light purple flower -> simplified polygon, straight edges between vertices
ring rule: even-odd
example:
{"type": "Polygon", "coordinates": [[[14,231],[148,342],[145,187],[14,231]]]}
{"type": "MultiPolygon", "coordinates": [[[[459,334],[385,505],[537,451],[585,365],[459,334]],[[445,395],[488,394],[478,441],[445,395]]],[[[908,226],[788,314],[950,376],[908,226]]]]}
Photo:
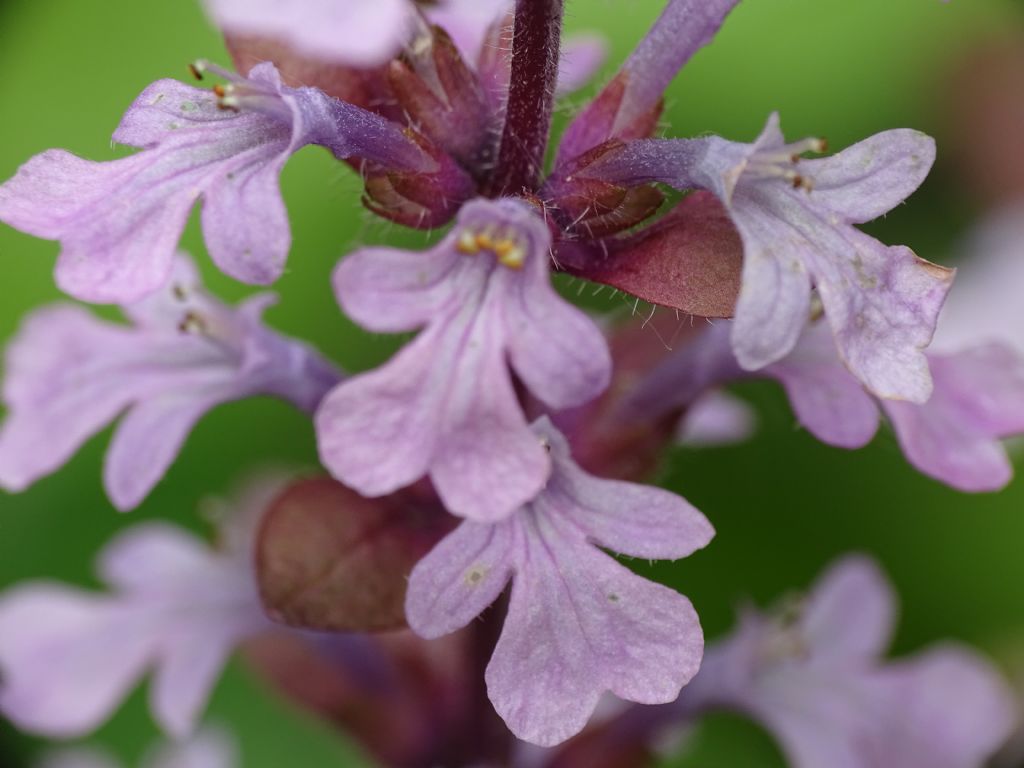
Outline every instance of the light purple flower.
{"type": "MultiPolygon", "coordinates": [[[[629,400],[629,409],[643,417],[655,417],[679,408],[693,408],[722,384],[751,377],[772,378],[783,386],[799,423],[822,442],[851,450],[866,445],[877,432],[880,410],[886,414],[907,460],[922,473],[960,490],[971,492],[999,490],[1010,481],[1013,469],[1000,440],[1024,433],[1024,358],[1005,345],[990,343],[955,353],[926,355],[934,374],[934,392],[926,403],[918,404],[872,397],[850,373],[839,358],[827,327],[822,323],[809,325],[793,350],[781,360],[753,373],[741,369],[729,345],[730,323],[719,320],[664,361],[639,384],[629,400]]],[[[687,413],[681,428],[685,430],[691,416],[687,413]]]]}
{"type": "MultiPolygon", "coordinates": [[[[212,19],[230,35],[267,37],[288,44],[301,54],[326,62],[357,67],[376,67],[396,56],[423,31],[424,21],[442,27],[471,65],[480,59],[489,34],[513,9],[513,0],[443,0],[418,9],[414,0],[382,0],[378,2],[363,0],[291,0],[284,2],[269,0],[205,0],[212,19]]],[[[558,87],[562,94],[584,86],[594,75],[605,59],[607,47],[602,37],[584,34],[569,37],[565,42],[558,87]]]]}
{"type": "Polygon", "coordinates": [[[812,287],[820,298],[844,363],[875,395],[923,403],[931,394],[931,382],[923,350],[931,339],[942,304],[951,282],[952,271],[923,261],[905,246],[885,246],[851,226],[877,218],[903,201],[924,180],[936,154],[933,140],[914,130],[895,130],[879,134],[820,161],[800,159],[803,152],[824,150],[824,143],[813,138],[787,145],[780,130],[778,116],[773,115],[754,144],[739,144],[716,137],[688,140],[642,140],[630,143],[588,168],[585,174],[607,181],[632,184],[663,182],[681,189],[710,189],[725,205],[744,242],[743,274],[731,344],[742,367],[753,371],[782,359],[795,345],[811,313],[812,287]]]}
{"type": "Polygon", "coordinates": [[[204,0],[212,19],[229,34],[264,36],[289,44],[302,53],[331,62],[364,67],[382,64],[395,55],[414,29],[416,18],[416,6],[410,0],[271,0],[204,0]]]}
{"type": "Polygon", "coordinates": [[[864,558],[852,557],[841,561],[825,573],[804,602],[790,603],[773,615],[748,611],[732,635],[708,649],[701,672],[673,706],[684,712],[720,707],[741,710],[760,722],[775,736],[793,768],[979,768],[1008,736],[1016,719],[1012,697],[997,672],[977,654],[959,647],[942,646],[894,663],[884,663],[880,657],[889,643],[895,618],[892,591],[875,565],[864,558]]]}
{"type": "Polygon", "coordinates": [[[1003,487],[1012,479],[1013,469],[1000,439],[1024,434],[1024,358],[1016,351],[999,343],[990,343],[957,353],[944,355],[930,354],[929,358],[935,382],[935,389],[930,401],[920,406],[894,401],[880,400],[881,405],[893,427],[905,456],[919,470],[956,488],[967,492],[994,491],[1003,487]]]}
{"type": "MultiPolygon", "coordinates": [[[[233,768],[240,764],[236,746],[229,736],[221,729],[205,728],[189,740],[162,744],[147,752],[140,764],[141,768],[233,768]]],[[[104,753],[84,748],[77,748],[50,753],[38,764],[38,768],[120,768],[120,763],[104,753]]]]}
{"type": "Polygon", "coordinates": [[[694,447],[724,446],[746,441],[754,433],[756,426],[756,414],[747,403],[721,390],[711,390],[700,396],[688,407],[678,426],[677,437],[679,444],[694,447]]]}
{"type": "Polygon", "coordinates": [[[106,490],[115,506],[125,511],[138,505],[167,471],[195,423],[216,405],[256,395],[274,395],[311,412],[340,377],[336,369],[303,343],[279,335],[264,326],[260,316],[274,298],[267,294],[254,296],[234,309],[205,294],[192,263],[180,255],[172,279],[163,292],[123,308],[133,326],[109,323],[74,305],[53,305],[30,315],[6,352],[3,398],[9,413],[0,430],[0,486],[11,491],[21,490],[63,465],[84,442],[123,414],[108,450],[104,472],[106,490]]]}
{"type": "Polygon", "coordinates": [[[962,247],[956,289],[952,291],[941,315],[936,335],[930,349],[944,353],[961,351],[981,343],[993,341],[1008,345],[1024,356],[1024,304],[1020,300],[1020,286],[1024,284],[1024,202],[1018,202],[988,215],[974,227],[962,247]]]}
{"type": "Polygon", "coordinates": [[[10,589],[0,597],[0,662],[5,682],[0,692],[0,711],[21,729],[48,736],[65,738],[82,735],[100,726],[151,669],[150,706],[155,720],[169,734],[178,738],[190,732],[232,649],[244,638],[270,627],[261,608],[251,568],[251,549],[214,551],[192,535],[170,524],[148,521],[116,537],[100,554],[98,571],[109,592],[98,593],[49,582],[29,582],[10,589]]]}
{"type": "MultiPolygon", "coordinates": [[[[230,34],[269,37],[294,47],[298,52],[323,61],[359,67],[371,67],[383,64],[396,55],[423,24],[415,0],[288,0],[284,2],[272,0],[206,0],[207,7],[214,21],[230,34]]],[[[426,18],[444,28],[471,62],[478,55],[488,28],[512,6],[512,0],[443,0],[422,10],[426,18]]]]}
{"type": "Polygon", "coordinates": [[[927,354],[934,380],[933,394],[924,405],[871,397],[844,367],[827,337],[827,331],[819,326],[808,329],[789,356],[759,372],[781,381],[801,424],[823,442],[845,448],[858,448],[868,443],[876,432],[880,410],[887,416],[906,459],[919,471],[959,490],[970,492],[999,490],[1009,482],[1014,471],[1000,440],[1024,433],[1024,358],[1007,347],[993,343],[949,355],[927,354]]]}
{"type": "Polygon", "coordinates": [[[827,327],[819,322],[808,327],[797,345],[785,358],[756,372],[745,371],[740,365],[730,344],[732,323],[720,319],[689,340],[640,381],[627,401],[629,411],[645,418],[658,417],[681,408],[689,409],[723,384],[754,377],[775,379],[783,386],[799,423],[823,442],[843,448],[860,448],[871,440],[878,427],[878,408],[875,401],[840,362],[827,327]]]}
{"type": "Polygon", "coordinates": [[[144,149],[135,155],[105,163],[90,162],[62,150],[49,150],[29,160],[0,190],[0,220],[31,235],[61,241],[62,249],[56,272],[58,285],[74,297],[93,302],[130,302],[161,288],[167,281],[181,232],[198,198],[203,198],[202,225],[208,250],[222,271],[246,283],[267,284],[280,277],[291,244],[290,226],[277,179],[289,156],[308,144],[323,144],[340,157],[358,156],[393,167],[426,171],[436,164],[403,134],[400,127],[375,114],[330,98],[313,88],[285,88],[272,64],[260,64],[245,78],[207,66],[230,80],[219,94],[163,79],[147,87],[128,110],[113,137],[116,142],[144,149]]]}
{"type": "Polygon", "coordinates": [[[550,458],[529,427],[517,398],[509,367],[528,390],[555,411],[584,403],[602,392],[610,378],[610,357],[603,335],[587,316],[557,295],[549,282],[550,233],[541,215],[520,200],[472,201],[461,209],[454,229],[438,246],[422,254],[387,248],[366,248],[346,258],[335,272],[335,288],[341,306],[357,323],[373,331],[396,333],[425,326],[421,334],[381,368],[345,381],[326,397],[316,417],[321,459],[337,478],[367,497],[385,495],[428,474],[446,507],[455,514],[482,521],[498,521],[537,495],[550,474],[550,458]]]}
{"type": "Polygon", "coordinates": [[[573,464],[565,438],[544,418],[534,425],[535,438],[550,451],[554,471],[541,494],[503,521],[491,525],[466,520],[417,565],[410,578],[405,610],[411,627],[425,638],[439,637],[465,626],[497,599],[511,579],[512,590],[504,627],[485,674],[489,697],[516,737],[543,746],[558,744],[582,729],[606,690],[626,700],[652,704],[672,701],[698,670],[704,641],[697,616],[686,597],[634,574],[598,548],[605,548],[634,557],[661,559],[684,557],[708,544],[714,532],[707,520],[683,499],[661,489],[592,477],[573,464]]]}

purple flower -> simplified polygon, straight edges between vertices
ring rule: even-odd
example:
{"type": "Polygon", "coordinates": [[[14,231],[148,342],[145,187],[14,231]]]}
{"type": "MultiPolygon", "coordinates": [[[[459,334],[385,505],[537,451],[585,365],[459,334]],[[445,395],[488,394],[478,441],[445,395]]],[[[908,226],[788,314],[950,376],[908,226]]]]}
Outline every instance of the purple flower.
{"type": "Polygon", "coordinates": [[[107,492],[116,507],[125,511],[138,505],[166,472],[196,421],[216,405],[256,395],[275,395],[311,412],[341,375],[306,344],[275,334],[261,323],[261,314],[274,298],[267,294],[254,296],[234,309],[206,294],[189,259],[179,255],[171,281],[162,293],[123,308],[133,326],[104,322],[78,306],[54,305],[31,314],[7,351],[3,397],[9,415],[0,429],[0,486],[15,492],[61,467],[85,441],[124,413],[108,450],[104,473],[107,492]]]}
{"type": "Polygon", "coordinates": [[[155,673],[150,688],[150,707],[157,722],[167,733],[180,738],[191,730],[232,649],[242,639],[270,627],[261,609],[251,569],[249,547],[216,552],[187,532],[165,523],[152,522],[139,525],[115,538],[99,556],[99,574],[111,592],[102,594],[47,582],[29,582],[10,589],[0,597],[0,661],[5,683],[0,692],[0,711],[21,729],[44,735],[64,738],[85,734],[101,725],[150,669],[155,673]]]}
{"type": "Polygon", "coordinates": [[[402,332],[425,326],[420,335],[380,369],[347,380],[326,397],[315,419],[323,464],[340,480],[367,497],[385,495],[428,473],[446,507],[455,514],[482,521],[498,521],[536,496],[550,474],[550,457],[530,429],[518,401],[509,367],[525,388],[555,411],[588,401],[608,386],[611,359],[602,333],[583,313],[558,296],[548,280],[551,236],[542,216],[520,200],[472,201],[461,209],[455,228],[438,246],[423,254],[384,248],[363,249],[344,260],[335,273],[335,290],[343,309],[360,325],[377,332],[402,332]]]}
{"type": "Polygon", "coordinates": [[[703,447],[729,445],[746,441],[754,433],[756,426],[756,415],[747,403],[721,390],[712,390],[698,397],[687,409],[678,426],[677,437],[679,444],[694,447],[703,447]]]}
{"type": "Polygon", "coordinates": [[[943,352],[957,352],[983,342],[994,341],[1007,345],[1024,355],[1024,305],[1019,300],[1019,288],[1024,282],[1024,202],[1017,202],[987,215],[971,232],[961,250],[963,268],[958,272],[956,288],[944,307],[931,349],[943,352]]]}
{"type": "Polygon", "coordinates": [[[91,162],[60,150],[49,150],[28,161],[11,180],[0,186],[0,221],[35,236],[62,241],[62,250],[55,275],[60,288],[79,299],[96,302],[131,302],[158,289],[167,282],[180,235],[195,201],[203,197],[202,225],[208,250],[220,269],[245,283],[270,284],[280,276],[291,244],[290,226],[277,179],[286,160],[307,144],[323,144],[340,157],[358,156],[393,167],[428,171],[435,164],[397,126],[376,115],[328,97],[314,88],[285,88],[272,64],[261,64],[246,79],[211,67],[230,81],[216,93],[164,79],[146,88],[127,112],[113,137],[116,142],[144,149],[135,155],[105,163],[91,162]]]}
{"type": "Polygon", "coordinates": [[[794,768],[979,768],[1012,731],[1015,715],[1012,697],[996,671],[979,656],[961,647],[943,646],[897,662],[884,663],[880,658],[890,640],[894,616],[893,596],[886,581],[873,562],[853,556],[837,563],[825,574],[804,601],[783,606],[776,614],[747,613],[731,636],[709,648],[699,675],[674,706],[682,713],[721,707],[740,710],[759,721],[774,735],[794,768]]]}
{"type": "Polygon", "coordinates": [[[209,12],[215,22],[230,34],[264,36],[289,44],[302,53],[331,62],[357,66],[369,66],[382,64],[395,55],[414,29],[417,8],[411,0],[379,0],[369,3],[364,0],[290,0],[286,2],[271,0],[204,0],[209,12]]]}
{"type": "Polygon", "coordinates": [[[662,489],[591,477],[572,463],[567,442],[544,418],[534,425],[535,439],[550,452],[554,471],[542,492],[508,518],[492,525],[466,520],[417,565],[410,578],[406,609],[410,626],[425,638],[439,637],[465,626],[497,599],[511,579],[512,591],[502,633],[486,671],[489,698],[514,734],[523,740],[548,747],[581,731],[605,690],[627,700],[650,704],[671,702],[699,668],[703,645],[702,631],[690,601],[672,590],[639,577],[601,551],[602,547],[635,557],[663,559],[684,557],[708,544],[714,532],[706,518],[684,500],[662,489]]]}
{"type": "MultiPolygon", "coordinates": [[[[147,752],[140,764],[142,768],[232,768],[240,764],[234,742],[222,730],[206,728],[188,740],[161,744],[147,752]]],[[[76,748],[47,754],[37,768],[120,768],[120,763],[104,753],[84,748],[76,748]]]]}
{"type": "Polygon", "coordinates": [[[1013,468],[1000,441],[1004,438],[1024,434],[1024,361],[1018,352],[998,343],[990,343],[957,353],[944,355],[930,354],[929,358],[935,382],[934,394],[928,402],[920,406],[894,401],[881,400],[881,405],[894,429],[904,454],[913,465],[923,472],[961,490],[971,492],[999,490],[1012,479],[1013,468]]]}
{"type": "Polygon", "coordinates": [[[919,471],[957,489],[970,492],[999,490],[1009,482],[1013,470],[1000,440],[1024,433],[1024,358],[1005,345],[990,343],[955,353],[926,355],[934,373],[934,392],[924,405],[872,397],[842,364],[825,324],[810,325],[788,356],[756,372],[743,371],[729,346],[730,324],[721,320],[684,346],[651,372],[630,397],[630,409],[645,417],[691,407],[721,384],[754,376],[775,379],[783,386],[799,423],[824,443],[850,449],[865,446],[877,432],[880,410],[886,414],[907,460],[919,471]]]}
{"type": "Polygon", "coordinates": [[[795,345],[811,313],[812,287],[818,293],[844,363],[876,396],[921,403],[930,396],[931,382],[923,350],[931,339],[953,272],[922,260],[904,246],[887,247],[851,226],[877,218],[903,201],[924,179],[934,159],[934,141],[914,130],[895,130],[879,134],[821,161],[800,159],[803,152],[824,150],[824,142],[813,138],[787,145],[781,133],[777,115],[773,115],[754,144],[739,144],[716,137],[688,140],[638,140],[608,154],[584,171],[588,177],[621,184],[666,183],[681,189],[700,188],[712,191],[725,205],[743,240],[745,261],[731,344],[742,367],[753,371],[782,359],[795,345]]]}

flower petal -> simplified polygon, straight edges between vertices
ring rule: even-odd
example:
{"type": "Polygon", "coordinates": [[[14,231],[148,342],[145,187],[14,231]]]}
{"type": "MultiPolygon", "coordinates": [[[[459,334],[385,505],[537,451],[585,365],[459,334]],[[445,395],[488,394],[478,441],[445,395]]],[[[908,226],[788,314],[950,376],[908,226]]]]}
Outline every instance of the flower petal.
{"type": "Polygon", "coordinates": [[[757,416],[751,406],[741,399],[722,391],[713,390],[697,398],[686,411],[678,426],[677,440],[680,445],[695,447],[724,446],[743,442],[752,436],[756,427],[757,416]]]}
{"type": "Polygon", "coordinates": [[[877,674],[876,685],[882,688],[886,709],[893,714],[882,722],[886,732],[880,740],[879,756],[892,764],[908,768],[971,768],[984,764],[1011,734],[1017,721],[1016,706],[1011,692],[996,670],[976,653],[966,648],[949,645],[931,649],[909,660],[893,665],[877,674]]]}
{"type": "Polygon", "coordinates": [[[232,34],[270,37],[285,42],[311,56],[331,62],[361,67],[370,67],[383,64],[396,53],[411,31],[415,11],[409,0],[379,0],[370,4],[354,0],[296,0],[284,3],[273,0],[206,0],[207,9],[217,24],[232,34]]]}
{"type": "MultiPolygon", "coordinates": [[[[431,477],[444,504],[453,513],[481,521],[497,521],[533,499],[542,488],[550,472],[550,461],[540,441],[528,428],[508,373],[499,326],[488,318],[476,317],[464,339],[457,339],[462,347],[452,364],[447,392],[439,391],[437,395],[444,395],[445,433],[437,448],[431,468],[431,477]]],[[[446,355],[434,361],[442,365],[446,355]]]]}
{"type": "Polygon", "coordinates": [[[999,490],[1010,481],[1013,469],[999,438],[1024,432],[1024,365],[1017,354],[995,343],[954,355],[930,357],[936,390],[924,405],[887,401],[882,403],[906,457],[919,470],[958,489],[970,492],[999,490]]]}
{"type": "Polygon", "coordinates": [[[513,547],[520,546],[514,526],[510,521],[494,525],[465,521],[442,541],[415,566],[410,577],[406,601],[406,614],[410,627],[420,636],[430,639],[440,637],[465,626],[495,601],[504,589],[511,575],[513,547]]]}
{"type": "Polygon", "coordinates": [[[577,34],[567,38],[562,47],[557,86],[559,94],[568,94],[585,87],[591,82],[605,62],[608,55],[608,45],[604,36],[593,34],[577,34]]]}
{"type": "Polygon", "coordinates": [[[229,393],[201,394],[194,391],[186,393],[171,393],[159,396],[140,403],[131,408],[118,425],[108,450],[104,468],[104,484],[108,494],[115,507],[122,511],[133,509],[141,503],[165,474],[177,456],[197,421],[214,406],[230,398],[229,393]]]}
{"type": "Polygon", "coordinates": [[[352,319],[368,329],[378,332],[400,332],[415,329],[425,324],[458,294],[452,281],[459,278],[461,271],[456,269],[460,256],[453,250],[441,246],[425,253],[420,253],[388,248],[364,248],[346,257],[335,270],[333,280],[336,296],[343,309],[352,319]]]}
{"type": "Polygon", "coordinates": [[[64,464],[86,440],[103,428],[140,393],[140,381],[119,368],[134,347],[127,330],[99,321],[80,307],[57,305],[36,311],[29,316],[8,350],[5,363],[4,400],[9,412],[0,434],[0,483],[9,490],[21,490],[64,464]]]}
{"type": "Polygon", "coordinates": [[[682,497],[662,489],[634,483],[597,478],[580,469],[571,459],[568,442],[545,418],[535,424],[534,429],[548,441],[554,466],[551,479],[546,487],[544,496],[534,502],[538,509],[543,508],[549,514],[568,513],[592,542],[625,555],[653,559],[676,559],[686,557],[707,545],[714,535],[714,529],[705,517],[682,497]]]}
{"type": "Polygon", "coordinates": [[[815,203],[830,209],[847,222],[862,223],[876,219],[899,205],[918,188],[930,171],[936,155],[935,140],[925,134],[911,129],[897,129],[876,134],[826,159],[800,161],[800,169],[815,183],[811,194],[815,203]]]}
{"type": "Polygon", "coordinates": [[[836,353],[834,342],[825,324],[819,324],[807,330],[792,352],[780,361],[764,369],[764,373],[778,380],[783,386],[799,422],[822,442],[845,448],[858,448],[867,444],[877,431],[879,416],[876,401],[866,393],[860,383],[843,365],[836,353]]]}
{"type": "Polygon", "coordinates": [[[134,687],[154,653],[155,639],[143,618],[132,614],[114,600],[57,585],[34,583],[12,589],[0,601],[0,660],[5,682],[0,692],[0,710],[20,728],[49,736],[66,738],[85,734],[101,724],[134,687]]]}
{"type": "Polygon", "coordinates": [[[365,496],[383,495],[410,484],[428,472],[436,446],[440,414],[437,409],[438,378],[443,372],[436,363],[431,336],[425,332],[395,355],[387,364],[372,372],[355,376],[338,386],[324,398],[316,414],[316,430],[321,461],[339,479],[365,496]]]}
{"type": "Polygon", "coordinates": [[[888,581],[874,562],[866,557],[848,556],[830,567],[816,582],[803,613],[802,625],[804,633],[816,659],[827,659],[833,662],[857,663],[880,656],[888,646],[895,628],[896,608],[893,590],[888,581]]]}
{"type": "Polygon", "coordinates": [[[204,203],[201,217],[205,243],[212,259],[223,272],[245,283],[264,285],[275,282],[283,272],[291,245],[291,233],[289,219],[280,190],[279,177],[287,157],[271,148],[257,147],[232,159],[209,184],[204,193],[204,203]]]}
{"type": "Polygon", "coordinates": [[[745,245],[742,280],[732,332],[732,346],[740,365],[747,370],[756,370],[779,360],[792,350],[808,320],[810,312],[810,278],[797,250],[798,243],[790,242],[787,249],[778,241],[793,240],[788,226],[758,213],[735,219],[745,245]]]}
{"type": "Polygon", "coordinates": [[[506,303],[504,320],[507,329],[510,362],[531,392],[553,409],[559,410],[583,404],[597,396],[607,388],[611,377],[611,357],[604,335],[587,315],[557,295],[548,282],[546,273],[542,281],[519,294],[518,300],[506,303]]]}
{"type": "Polygon", "coordinates": [[[104,583],[119,592],[148,593],[159,593],[183,573],[193,573],[206,568],[210,560],[209,549],[196,536],[168,523],[152,521],[135,525],[119,534],[104,547],[98,559],[97,569],[104,583]]]}
{"type": "Polygon", "coordinates": [[[596,550],[569,546],[545,519],[527,520],[528,567],[520,567],[514,579],[510,603],[503,630],[485,675],[492,704],[518,738],[543,746],[556,745],[582,729],[605,690],[625,699],[650,704],[674,701],[680,689],[698,670],[704,638],[690,601],[666,587],[642,579],[596,550]]]}

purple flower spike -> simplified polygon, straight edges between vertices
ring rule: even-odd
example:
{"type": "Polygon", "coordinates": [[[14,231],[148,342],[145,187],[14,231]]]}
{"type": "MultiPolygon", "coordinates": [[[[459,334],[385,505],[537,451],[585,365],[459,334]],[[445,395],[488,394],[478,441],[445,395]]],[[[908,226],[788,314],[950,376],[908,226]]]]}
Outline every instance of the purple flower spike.
{"type": "Polygon", "coordinates": [[[154,718],[167,733],[178,738],[190,733],[230,652],[240,640],[270,627],[261,609],[251,569],[249,548],[216,553],[191,535],[169,524],[152,522],[139,525],[114,539],[101,554],[98,571],[111,592],[105,595],[47,582],[31,582],[14,588],[0,596],[0,660],[5,682],[0,692],[0,711],[21,729],[61,739],[86,734],[101,725],[150,668],[155,671],[149,701],[154,718]]]}
{"type": "Polygon", "coordinates": [[[936,154],[933,139],[911,129],[883,132],[826,159],[801,160],[803,152],[825,150],[824,142],[813,138],[788,145],[780,133],[778,115],[772,115],[760,137],[752,144],[739,144],[716,137],[691,140],[640,140],[594,164],[585,173],[601,180],[634,184],[663,182],[681,189],[702,188],[714,192],[726,206],[744,242],[743,274],[732,339],[738,360],[748,370],[757,370],[782,358],[794,347],[811,313],[812,284],[817,289],[845,364],[875,395],[919,403],[928,400],[932,384],[923,351],[931,339],[953,272],[922,260],[904,246],[887,247],[851,226],[876,218],[902,202],[924,179],[936,154]]]}
{"type": "Polygon", "coordinates": [[[55,276],[60,287],[72,296],[91,302],[131,302],[160,288],[166,282],[183,227],[197,199],[203,197],[202,226],[211,258],[228,274],[246,283],[268,284],[280,277],[291,244],[290,226],[277,179],[288,157],[307,144],[323,144],[340,157],[358,156],[393,167],[425,171],[436,164],[401,133],[401,128],[372,113],[330,98],[312,88],[285,88],[272,64],[260,64],[245,78],[204,65],[230,79],[217,93],[162,79],[145,89],[125,115],[113,138],[116,142],[144,149],[131,157],[104,163],[91,162],[60,150],[49,150],[28,161],[11,180],[0,186],[0,220],[31,235],[61,241],[62,249],[55,276]]]}
{"type": "Polygon", "coordinates": [[[427,639],[442,636],[466,625],[498,598],[511,578],[513,585],[504,628],[486,672],[489,697],[516,737],[541,746],[556,745],[582,730],[605,690],[623,699],[649,704],[671,702],[699,669],[704,638],[694,609],[686,597],[634,574],[598,549],[606,548],[635,557],[662,559],[684,557],[705,546],[714,535],[710,523],[682,498],[661,489],[595,478],[574,465],[565,438],[544,418],[533,426],[554,461],[551,478],[539,496],[499,524],[463,523],[416,566],[410,578],[406,609],[410,626],[427,639]]]}
{"type": "Polygon", "coordinates": [[[327,396],[316,417],[321,459],[339,480],[367,496],[385,495],[429,474],[447,508],[455,514],[481,521],[497,521],[532,499],[544,485],[550,472],[550,458],[527,424],[514,389],[509,365],[529,391],[555,411],[584,403],[606,389],[610,375],[610,356],[603,335],[586,315],[556,295],[548,279],[551,235],[541,216],[522,201],[507,200],[470,202],[461,209],[455,228],[437,247],[423,254],[384,248],[363,249],[344,260],[335,272],[335,288],[341,306],[356,322],[373,331],[396,333],[425,326],[420,335],[380,369],[347,380],[327,396]]]}
{"type": "Polygon", "coordinates": [[[106,323],[77,306],[55,305],[31,314],[7,352],[3,396],[9,415],[0,429],[0,486],[17,492],[63,465],[82,443],[124,413],[108,450],[104,473],[107,492],[116,507],[124,511],[138,505],[167,471],[196,421],[218,404],[258,395],[276,395],[311,413],[325,393],[339,381],[340,374],[308,346],[270,331],[262,324],[261,315],[273,298],[268,295],[255,296],[234,309],[205,294],[190,260],[180,255],[171,281],[164,292],[124,308],[135,327],[106,323]]]}
{"type": "Polygon", "coordinates": [[[761,722],[777,738],[793,768],[979,768],[1010,734],[1015,718],[1012,696],[995,670],[981,657],[965,649],[946,646],[888,665],[879,658],[889,643],[894,617],[893,595],[885,579],[871,561],[852,556],[829,569],[805,601],[783,607],[779,614],[748,613],[732,636],[708,649],[700,674],[675,705],[682,711],[714,707],[739,709],[761,722]]]}

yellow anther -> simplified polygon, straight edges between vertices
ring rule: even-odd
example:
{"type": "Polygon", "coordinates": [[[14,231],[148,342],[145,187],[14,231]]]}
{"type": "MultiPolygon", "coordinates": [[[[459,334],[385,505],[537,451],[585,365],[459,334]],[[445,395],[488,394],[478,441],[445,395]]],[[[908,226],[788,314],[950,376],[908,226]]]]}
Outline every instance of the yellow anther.
{"type": "Polygon", "coordinates": [[[191,310],[186,312],[178,326],[178,330],[182,333],[189,334],[207,335],[209,331],[208,325],[204,317],[191,310]]]}
{"type": "Polygon", "coordinates": [[[458,236],[456,246],[458,251],[464,254],[473,255],[479,253],[480,249],[476,235],[468,230],[462,230],[458,236]]]}
{"type": "Polygon", "coordinates": [[[496,237],[493,230],[486,230],[478,233],[465,228],[458,235],[456,239],[456,250],[461,253],[469,255],[475,255],[485,250],[493,253],[501,265],[514,269],[521,269],[525,261],[526,252],[522,245],[513,237],[496,237]]]}
{"type": "Polygon", "coordinates": [[[503,239],[494,243],[493,250],[497,257],[500,264],[513,269],[521,269],[525,261],[525,251],[522,246],[512,239],[503,239]]]}

